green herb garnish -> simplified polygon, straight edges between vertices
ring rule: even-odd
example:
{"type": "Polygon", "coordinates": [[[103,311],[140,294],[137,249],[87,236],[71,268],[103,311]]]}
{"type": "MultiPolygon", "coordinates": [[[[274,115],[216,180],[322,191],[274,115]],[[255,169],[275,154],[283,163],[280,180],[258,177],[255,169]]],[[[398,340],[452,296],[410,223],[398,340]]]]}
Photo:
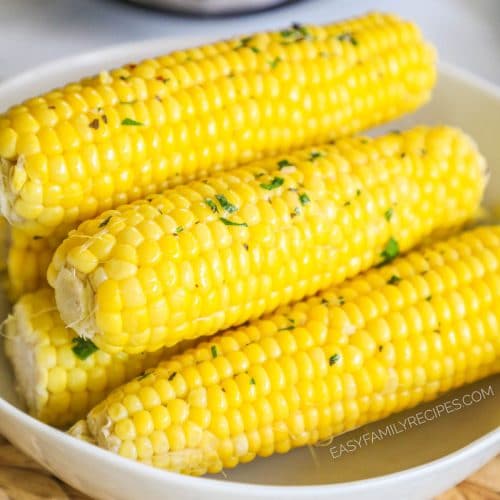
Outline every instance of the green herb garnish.
{"type": "Polygon", "coordinates": [[[339,296],[338,299],[339,306],[340,305],[344,305],[345,303],[345,298],[343,296],[339,296]]]}
{"type": "Polygon", "coordinates": [[[317,159],[325,156],[325,153],[324,153],[320,151],[312,151],[310,154],[309,159],[310,161],[314,161],[317,159]]]}
{"type": "Polygon", "coordinates": [[[144,124],[140,122],[130,118],[126,118],[122,120],[121,125],[128,126],[144,126],[144,124]]]}
{"type": "Polygon", "coordinates": [[[260,186],[264,189],[269,190],[273,190],[283,185],[284,181],[284,179],[280,177],[274,177],[271,182],[267,184],[265,183],[261,183],[260,186]]]}
{"type": "Polygon", "coordinates": [[[255,379],[256,378],[252,377],[250,379],[250,384],[255,385],[256,383],[255,379]]]}
{"type": "Polygon", "coordinates": [[[300,202],[303,206],[307,204],[311,201],[309,197],[306,193],[302,193],[300,194],[299,195],[299,200],[300,202]]]}
{"type": "Polygon", "coordinates": [[[281,61],[282,63],[282,58],[278,56],[274,59],[270,61],[269,60],[269,64],[271,68],[271,69],[275,69],[278,65],[281,61]]]}
{"type": "Polygon", "coordinates": [[[72,339],[72,350],[77,357],[82,360],[88,359],[87,358],[99,349],[90,339],[86,339],[81,337],[76,337],[72,339]]]}
{"type": "Polygon", "coordinates": [[[392,219],[394,211],[393,208],[389,208],[384,212],[384,216],[385,218],[388,222],[392,219]]]}
{"type": "Polygon", "coordinates": [[[350,33],[346,32],[347,33],[343,33],[337,36],[337,40],[342,41],[342,42],[345,41],[350,43],[354,46],[356,46],[358,45],[358,41],[357,40],[353,35],[354,34],[350,33]]]}
{"type": "Polygon", "coordinates": [[[175,234],[178,234],[182,232],[183,230],[184,232],[184,227],[182,226],[177,226],[175,232],[175,234]]]}
{"type": "Polygon", "coordinates": [[[278,166],[279,170],[280,170],[287,167],[293,166],[292,163],[288,162],[290,161],[286,159],[281,159],[283,160],[278,161],[278,166]]]}
{"type": "Polygon", "coordinates": [[[390,279],[387,282],[387,284],[391,285],[395,285],[399,283],[401,280],[401,278],[400,277],[396,275],[392,275],[390,279]]]}
{"type": "Polygon", "coordinates": [[[213,213],[217,213],[218,211],[217,205],[211,200],[207,198],[207,199],[204,200],[204,203],[210,208],[213,213]]]}
{"type": "Polygon", "coordinates": [[[291,43],[300,41],[305,40],[311,40],[312,37],[308,30],[302,25],[298,23],[293,23],[291,27],[280,32],[281,36],[287,39],[285,43],[291,43]]]}
{"type": "Polygon", "coordinates": [[[399,255],[400,251],[398,242],[392,237],[391,237],[386,244],[384,249],[380,255],[383,259],[382,264],[386,264],[392,261],[399,255]]]}
{"type": "Polygon", "coordinates": [[[227,226],[235,226],[248,227],[247,223],[244,222],[240,223],[228,220],[228,219],[221,217],[220,216],[219,220],[227,226]]]}
{"type": "Polygon", "coordinates": [[[168,381],[172,381],[174,379],[177,374],[177,372],[175,371],[171,373],[168,377],[168,381]]]}
{"type": "Polygon", "coordinates": [[[221,206],[223,210],[224,210],[229,213],[233,213],[237,211],[238,209],[235,205],[231,204],[224,195],[216,194],[215,197],[221,206]]]}
{"type": "Polygon", "coordinates": [[[331,366],[337,363],[340,359],[340,355],[337,353],[336,353],[331,356],[330,355],[329,361],[329,365],[331,366]]]}
{"type": "Polygon", "coordinates": [[[212,345],[211,348],[211,354],[213,359],[217,358],[218,354],[217,347],[214,345],[212,345]]]}

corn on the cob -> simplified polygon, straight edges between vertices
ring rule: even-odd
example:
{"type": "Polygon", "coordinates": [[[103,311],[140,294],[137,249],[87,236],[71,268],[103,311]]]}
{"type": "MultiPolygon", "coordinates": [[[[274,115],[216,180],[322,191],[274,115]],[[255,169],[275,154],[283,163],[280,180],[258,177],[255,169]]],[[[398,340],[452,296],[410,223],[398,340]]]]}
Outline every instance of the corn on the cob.
{"type": "Polygon", "coordinates": [[[370,14],[359,18],[324,26],[295,26],[287,30],[226,41],[178,52],[104,73],[30,100],[7,111],[0,119],[1,210],[8,220],[34,235],[45,236],[61,224],[73,225],[105,210],[213,171],[305,145],[319,143],[387,121],[416,108],[428,99],[435,79],[435,54],[414,25],[390,15],[370,14]]]}
{"type": "Polygon", "coordinates": [[[436,230],[460,224],[475,213],[485,185],[485,167],[481,157],[468,137],[457,130],[445,127],[423,128],[377,138],[346,138],[318,149],[306,149],[290,155],[267,159],[233,171],[216,174],[206,180],[174,188],[151,198],[104,213],[98,218],[84,222],[57,249],[48,271],[49,283],[56,289],[56,302],[64,321],[75,329],[79,335],[91,339],[102,349],[111,352],[123,350],[131,353],[157,349],[184,339],[210,334],[273,310],[278,306],[314,293],[380,262],[390,260],[436,230]]]}
{"type": "Polygon", "coordinates": [[[9,298],[14,302],[23,294],[35,291],[43,287],[47,286],[46,274],[50,261],[55,250],[68,233],[59,234],[59,231],[48,237],[42,237],[29,235],[20,229],[15,227],[10,227],[9,231],[10,233],[7,254],[7,272],[8,278],[7,287],[9,298]]]}
{"type": "Polygon", "coordinates": [[[46,423],[61,427],[73,424],[106,396],[111,390],[138,375],[146,369],[157,364],[161,359],[180,350],[182,345],[152,353],[132,355],[121,353],[111,355],[100,351],[90,342],[79,339],[75,341],[76,335],[64,325],[55,306],[53,289],[46,288],[33,293],[24,295],[14,307],[13,315],[7,320],[5,346],[6,352],[13,366],[20,394],[26,402],[30,414],[46,423]]]}
{"type": "MultiPolygon", "coordinates": [[[[221,334],[161,363],[140,380],[134,380],[116,390],[87,415],[88,431],[100,446],[126,457],[167,469],[190,474],[214,473],[261,456],[287,452],[292,448],[314,443],[434,398],[445,391],[500,371],[500,227],[483,227],[412,253],[380,269],[375,269],[306,301],[279,310],[273,315],[221,334]]],[[[71,433],[82,434],[81,422],[71,433]]]]}

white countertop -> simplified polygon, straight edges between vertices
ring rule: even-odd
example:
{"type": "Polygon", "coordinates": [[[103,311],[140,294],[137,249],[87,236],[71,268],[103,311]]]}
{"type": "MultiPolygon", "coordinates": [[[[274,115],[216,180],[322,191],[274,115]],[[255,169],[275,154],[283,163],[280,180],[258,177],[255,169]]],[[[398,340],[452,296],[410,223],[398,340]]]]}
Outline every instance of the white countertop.
{"type": "Polygon", "coordinates": [[[441,59],[458,64],[500,85],[500,0],[307,0],[262,13],[235,17],[201,18],[170,14],[143,8],[117,0],[0,0],[0,78],[8,77],[44,62],[118,43],[174,35],[213,34],[214,38],[286,25],[293,21],[322,23],[371,10],[393,11],[418,23],[427,35],[438,47],[441,59]]]}

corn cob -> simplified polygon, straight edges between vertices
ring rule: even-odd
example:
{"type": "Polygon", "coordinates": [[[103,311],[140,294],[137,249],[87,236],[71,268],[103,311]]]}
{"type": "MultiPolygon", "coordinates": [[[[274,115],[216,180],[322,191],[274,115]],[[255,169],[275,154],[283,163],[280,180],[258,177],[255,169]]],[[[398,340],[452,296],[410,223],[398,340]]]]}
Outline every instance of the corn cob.
{"type": "Polygon", "coordinates": [[[164,349],[154,353],[131,355],[120,353],[112,355],[97,350],[92,343],[81,339],[75,340],[76,335],[64,325],[56,309],[53,290],[48,287],[33,293],[24,295],[14,307],[13,315],[7,321],[5,346],[6,352],[13,366],[20,394],[26,402],[30,414],[48,424],[63,427],[74,423],[85,415],[94,405],[103,400],[111,390],[138,375],[148,368],[155,365],[163,358],[178,351],[183,347],[182,343],[170,349],[164,349]]]}
{"type": "Polygon", "coordinates": [[[235,39],[178,52],[104,73],[30,100],[7,111],[0,119],[1,210],[8,220],[33,235],[46,236],[61,224],[70,227],[105,210],[207,173],[306,145],[324,142],[392,119],[414,109],[427,100],[435,80],[435,54],[414,25],[390,15],[370,14],[359,18],[324,26],[295,26],[287,30],[235,39]]]}
{"type": "Polygon", "coordinates": [[[188,185],[177,187],[143,201],[101,214],[98,218],[84,222],[56,251],[48,272],[49,284],[55,288],[57,305],[64,321],[83,337],[92,339],[101,349],[110,352],[124,351],[131,353],[153,350],[186,339],[213,333],[273,310],[278,306],[314,293],[408,249],[435,230],[460,224],[476,212],[485,184],[484,163],[469,138],[453,128],[436,127],[416,129],[375,139],[347,138],[319,149],[307,149],[288,156],[268,159],[188,185]]]}
{"type": "Polygon", "coordinates": [[[48,237],[31,236],[20,229],[15,227],[10,227],[9,243],[7,253],[7,269],[8,279],[7,286],[9,298],[14,302],[23,294],[35,291],[43,287],[47,286],[46,274],[50,261],[55,250],[67,234],[66,232],[60,233],[59,231],[48,237]]]}
{"type": "MultiPolygon", "coordinates": [[[[100,446],[126,457],[178,472],[192,474],[214,473],[261,456],[267,456],[319,441],[435,398],[443,392],[500,371],[500,230],[499,226],[479,228],[413,253],[379,269],[374,269],[306,301],[282,308],[272,315],[209,339],[147,371],[144,379],[131,381],[115,391],[87,415],[88,440],[95,439],[100,446]]],[[[85,436],[85,426],[80,423],[71,433],[85,436]]]]}

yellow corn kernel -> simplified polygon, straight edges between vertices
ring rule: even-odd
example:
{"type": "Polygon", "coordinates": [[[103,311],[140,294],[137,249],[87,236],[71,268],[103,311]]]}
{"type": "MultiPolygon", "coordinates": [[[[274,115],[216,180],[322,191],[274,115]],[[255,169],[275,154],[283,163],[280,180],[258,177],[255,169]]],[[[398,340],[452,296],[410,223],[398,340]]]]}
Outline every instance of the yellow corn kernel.
{"type": "MultiPolygon", "coordinates": [[[[475,213],[485,186],[485,164],[471,140],[460,131],[447,127],[418,127],[407,131],[378,138],[347,138],[328,145],[271,158],[172,189],[146,200],[123,206],[84,223],[66,239],[58,249],[48,271],[49,284],[55,288],[57,305],[64,321],[105,351],[139,353],[230,327],[335,284],[379,263],[388,261],[437,231],[444,233],[462,224],[475,213]],[[105,234],[116,244],[108,248],[104,259],[90,257],[94,243],[105,234]],[[196,228],[205,227],[212,237],[210,248],[204,248],[196,228]],[[252,224],[242,216],[250,205],[259,211],[258,223],[252,224]],[[123,248],[134,248],[134,265],[123,259],[123,248]],[[109,278],[101,282],[99,272],[109,278]],[[74,255],[87,257],[73,261],[74,255]]],[[[424,293],[439,294],[446,278],[435,271],[428,274],[425,284],[409,283],[397,288],[386,285],[383,295],[347,302],[345,308],[336,310],[332,319],[341,333],[352,333],[366,318],[377,317],[378,308],[399,305],[424,293]]],[[[389,330],[402,337],[409,336],[407,317],[395,315],[377,327],[377,338],[382,339],[389,330]]],[[[318,326],[297,330],[293,340],[302,350],[326,333],[318,326]]],[[[362,364],[364,349],[351,347],[352,354],[346,357],[347,370],[362,364]]],[[[250,362],[262,361],[266,353],[257,345],[247,347],[250,362]]],[[[362,291],[354,289],[334,299],[341,304],[362,291]]],[[[294,318],[284,319],[281,332],[292,327],[294,318]]],[[[217,375],[206,372],[207,380],[217,380],[217,375]]],[[[416,309],[406,313],[418,317],[416,309]]],[[[366,346],[369,355],[375,347],[366,346]]],[[[228,359],[233,367],[238,360],[228,359]]]]}
{"type": "Polygon", "coordinates": [[[176,52],[156,59],[102,73],[33,99],[0,115],[0,162],[3,178],[10,178],[10,172],[25,165],[25,182],[37,186],[37,190],[23,189],[24,182],[15,182],[15,188],[2,184],[3,214],[8,220],[34,235],[47,236],[63,221],[70,226],[108,209],[193,178],[303,146],[326,142],[388,121],[414,109],[428,100],[436,75],[434,51],[414,25],[390,15],[371,13],[359,18],[322,26],[308,26],[261,34],[176,52]],[[63,212],[60,218],[53,216],[56,208],[63,212]]]}
{"type": "Polygon", "coordinates": [[[162,362],[145,378],[114,390],[109,397],[87,415],[86,424],[80,422],[69,432],[119,454],[177,472],[198,475],[217,472],[255,458],[311,444],[437,397],[444,392],[500,371],[500,332],[498,328],[498,306],[500,299],[500,226],[485,226],[427,247],[362,274],[301,303],[283,307],[270,315],[210,338],[162,362]],[[433,272],[443,276],[441,291],[429,300],[424,296],[402,293],[403,299],[392,302],[393,290],[409,290],[416,277],[426,283],[433,272]],[[220,376],[218,380],[205,380],[200,373],[228,358],[238,353],[247,361],[234,365],[234,371],[220,376]],[[334,321],[339,311],[345,311],[355,304],[362,312],[352,332],[339,332],[334,321]],[[378,332],[380,322],[391,324],[394,316],[402,317],[407,333],[405,337],[392,330],[380,340],[378,332]],[[435,310],[439,328],[422,321],[415,322],[409,311],[425,314],[424,304],[435,310]],[[126,403],[146,391],[149,399],[162,402],[149,410],[126,403]],[[308,332],[312,343],[297,343],[293,358],[285,349],[299,329],[304,340],[308,332]],[[199,372],[198,383],[187,390],[174,389],[174,380],[195,379],[194,372],[199,372]],[[373,310],[362,308],[360,304],[382,303],[372,300],[379,295],[387,297],[387,306],[373,310]],[[481,288],[486,291],[476,302],[470,292],[481,288]],[[314,336],[318,321],[322,323],[326,335],[314,336]],[[284,347],[274,350],[267,349],[271,340],[284,347]],[[463,264],[461,275],[451,272],[459,264],[463,264]],[[284,318],[296,319],[283,328],[284,318]],[[442,257],[439,262],[432,262],[437,251],[442,257]],[[129,450],[130,442],[134,443],[137,453],[129,450]],[[340,304],[331,297],[345,297],[340,304]],[[281,369],[286,380],[279,383],[281,369]],[[300,374],[298,379],[289,375],[294,371],[300,374]],[[161,386],[172,388],[167,394],[161,386]],[[254,352],[264,353],[255,358],[254,352]]]}

